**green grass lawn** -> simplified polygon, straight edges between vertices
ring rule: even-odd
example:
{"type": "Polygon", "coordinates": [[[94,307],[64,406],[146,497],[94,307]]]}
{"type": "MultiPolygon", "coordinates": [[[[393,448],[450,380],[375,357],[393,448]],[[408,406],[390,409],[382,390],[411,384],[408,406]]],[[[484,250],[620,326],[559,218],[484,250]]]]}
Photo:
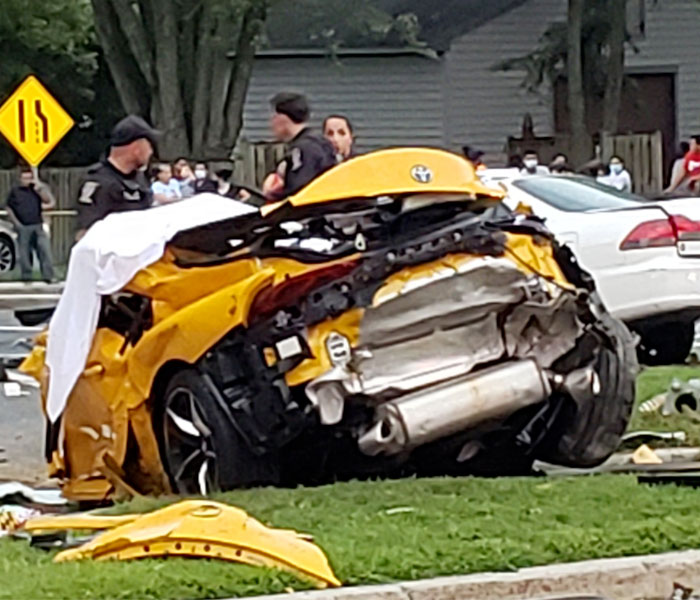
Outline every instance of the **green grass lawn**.
{"type": "MultiPolygon", "coordinates": [[[[347,483],[312,489],[281,490],[271,489],[240,491],[221,495],[216,498],[244,508],[265,523],[312,533],[328,554],[338,577],[348,585],[374,583],[489,570],[511,570],[532,565],[694,548],[700,546],[700,492],[689,488],[638,486],[634,477],[608,475],[565,479],[435,479],[347,483]],[[411,510],[392,514],[387,510],[403,506],[411,510]]],[[[0,597],[16,599],[51,598],[200,598],[282,592],[287,588],[302,589],[307,587],[288,575],[216,561],[177,559],[151,559],[128,563],[51,563],[51,554],[29,548],[25,541],[0,540],[0,597]]],[[[122,508],[143,510],[157,506],[156,501],[122,508]]]]}
{"type": "MultiPolygon", "coordinates": [[[[327,553],[338,577],[349,586],[491,570],[505,571],[533,565],[696,548],[700,546],[700,490],[670,486],[650,487],[637,484],[634,476],[606,475],[574,478],[433,479],[345,483],[310,489],[262,489],[225,493],[214,498],[241,507],[268,525],[311,533],[327,553]],[[404,509],[392,514],[390,508],[404,509]]],[[[151,559],[127,563],[51,563],[53,554],[30,548],[25,541],[0,539],[0,598],[18,600],[39,598],[144,599],[207,598],[273,593],[309,587],[290,575],[218,561],[178,559],[151,559]]],[[[640,376],[638,388],[639,402],[665,390],[671,378],[700,376],[699,368],[674,367],[648,370],[640,376]]],[[[684,429],[694,443],[700,442],[700,426],[684,417],[641,416],[634,412],[633,428],[684,429]]],[[[119,512],[143,512],[160,506],[166,501],[142,500],[114,508],[119,512]]]]}

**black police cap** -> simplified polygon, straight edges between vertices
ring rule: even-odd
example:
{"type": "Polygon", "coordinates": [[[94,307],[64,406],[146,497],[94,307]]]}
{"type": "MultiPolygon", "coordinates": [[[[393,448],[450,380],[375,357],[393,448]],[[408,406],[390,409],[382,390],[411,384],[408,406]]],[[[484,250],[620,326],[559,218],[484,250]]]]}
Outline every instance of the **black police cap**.
{"type": "Polygon", "coordinates": [[[155,147],[160,135],[159,131],[153,128],[143,119],[135,115],[129,115],[117,123],[112,131],[110,144],[115,147],[127,145],[139,139],[147,139],[155,147]]]}

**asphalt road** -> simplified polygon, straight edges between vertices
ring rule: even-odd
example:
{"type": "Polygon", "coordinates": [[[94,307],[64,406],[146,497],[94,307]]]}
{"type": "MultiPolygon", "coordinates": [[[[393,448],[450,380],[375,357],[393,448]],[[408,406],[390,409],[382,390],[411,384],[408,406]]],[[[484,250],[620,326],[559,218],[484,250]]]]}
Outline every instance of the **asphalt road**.
{"type": "MultiPolygon", "coordinates": [[[[12,396],[12,387],[0,382],[0,481],[20,481],[33,485],[46,482],[46,468],[43,457],[43,446],[44,430],[43,417],[41,413],[38,388],[21,387],[29,395],[12,396]]],[[[16,343],[26,336],[27,332],[16,329],[6,329],[19,326],[10,311],[0,310],[0,356],[17,355],[26,353],[26,345],[16,343]]]]}

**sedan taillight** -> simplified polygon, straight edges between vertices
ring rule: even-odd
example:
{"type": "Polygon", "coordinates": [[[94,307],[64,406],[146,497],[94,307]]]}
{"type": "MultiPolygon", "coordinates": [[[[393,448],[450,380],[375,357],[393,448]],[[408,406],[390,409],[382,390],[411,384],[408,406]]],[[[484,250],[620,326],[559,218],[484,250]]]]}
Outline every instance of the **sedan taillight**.
{"type": "Polygon", "coordinates": [[[683,216],[675,215],[668,218],[644,222],[635,227],[626,237],[620,245],[620,250],[626,250],[674,246],[679,240],[690,239],[697,239],[700,235],[700,223],[691,220],[683,216]]]}

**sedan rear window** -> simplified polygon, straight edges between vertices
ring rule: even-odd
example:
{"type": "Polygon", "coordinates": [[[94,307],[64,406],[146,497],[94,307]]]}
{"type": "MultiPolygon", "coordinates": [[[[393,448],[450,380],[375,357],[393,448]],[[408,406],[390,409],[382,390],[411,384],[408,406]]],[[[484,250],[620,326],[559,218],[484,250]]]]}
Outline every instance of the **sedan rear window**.
{"type": "Polygon", "coordinates": [[[644,199],[629,193],[623,192],[599,183],[594,180],[581,177],[572,177],[553,176],[549,177],[536,177],[518,180],[513,182],[514,186],[560,210],[570,212],[584,212],[600,210],[632,208],[638,206],[644,199]]]}

